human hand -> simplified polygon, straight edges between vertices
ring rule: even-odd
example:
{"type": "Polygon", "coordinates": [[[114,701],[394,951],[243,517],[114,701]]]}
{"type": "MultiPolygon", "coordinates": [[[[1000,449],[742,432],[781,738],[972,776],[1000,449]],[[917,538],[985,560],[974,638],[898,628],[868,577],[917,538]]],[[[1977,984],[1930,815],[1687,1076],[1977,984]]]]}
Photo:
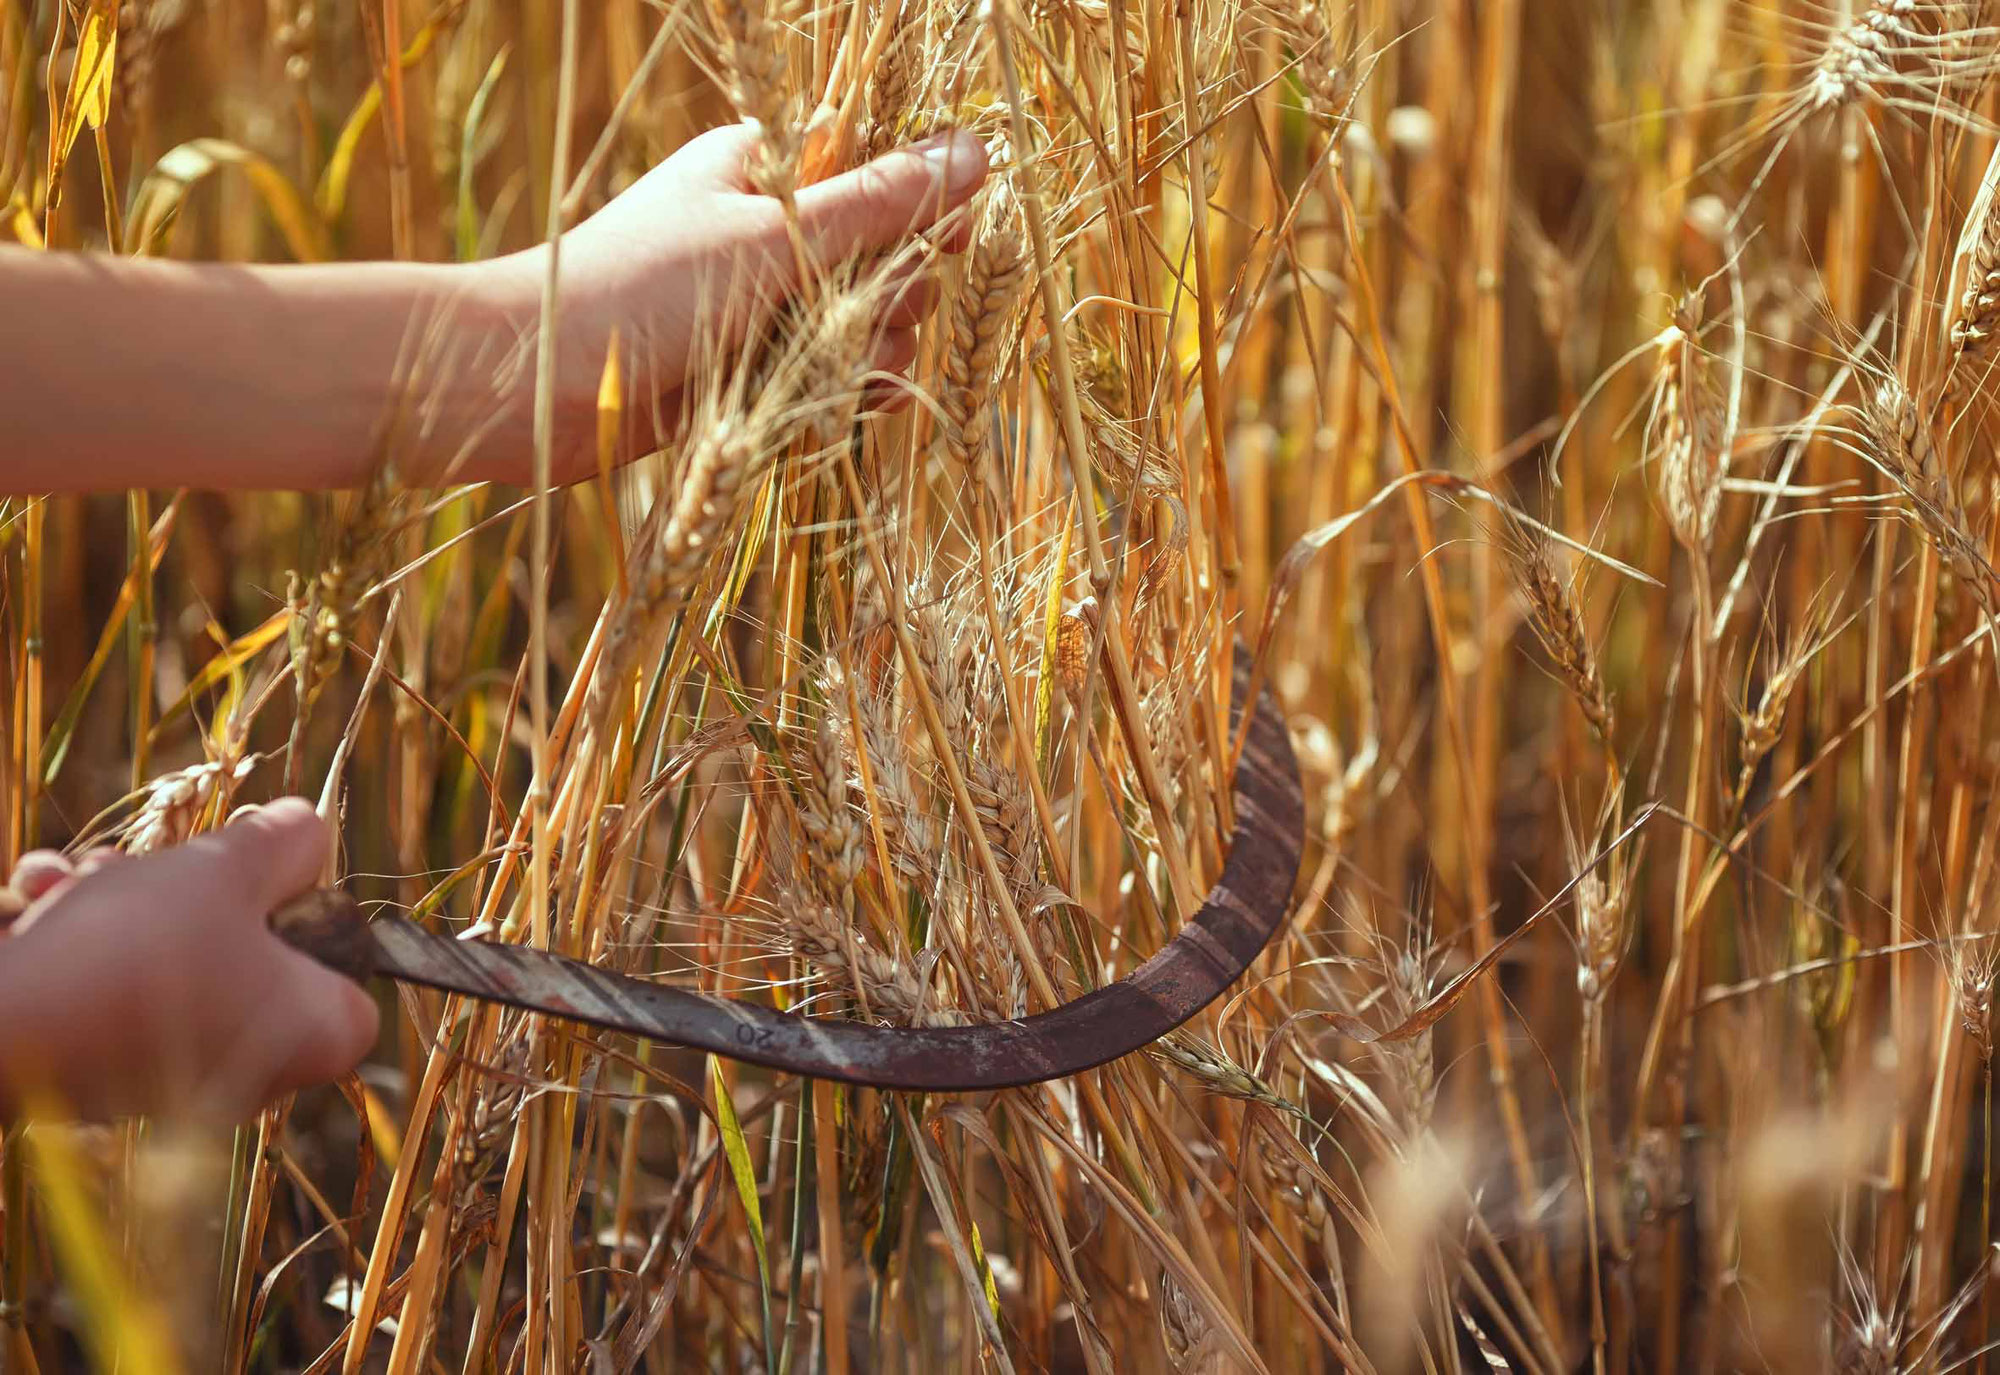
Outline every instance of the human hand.
{"type": "Polygon", "coordinates": [[[0,942],[0,1100],[12,1112],[50,1100],[57,1110],[95,1119],[135,1113],[188,1115],[234,1121],[287,1092],[334,1078],[352,1069],[375,1041],[379,1013],[365,991],[284,945],[266,926],[272,909],[318,883],[332,836],[307,802],[291,798],[246,813],[222,830],[156,855],[132,858],[101,851],[75,864],[42,851],[22,858],[10,885],[27,905],[0,942]]]}
{"type": "MultiPolygon", "coordinates": [[[[753,191],[745,165],[759,138],[753,125],[734,125],[710,131],[688,143],[561,241],[555,480],[572,481],[594,472],[598,383],[615,329],[623,342],[634,449],[652,440],[655,415],[670,433],[684,387],[702,355],[730,360],[760,306],[767,306],[798,288],[799,264],[781,202],[753,191]]],[[[795,206],[809,262],[823,266],[884,254],[932,228],[975,193],[988,172],[984,147],[970,134],[950,132],[883,156],[859,168],[799,189],[795,206]]],[[[916,357],[916,328],[934,302],[929,271],[920,258],[902,279],[881,319],[872,362],[879,371],[900,372],[916,357]]],[[[484,292],[526,336],[536,318],[548,266],[545,248],[481,264],[484,292]]],[[[520,405],[502,423],[508,432],[489,451],[501,457],[467,475],[525,484],[531,476],[525,455],[532,453],[531,418],[520,405]]]]}

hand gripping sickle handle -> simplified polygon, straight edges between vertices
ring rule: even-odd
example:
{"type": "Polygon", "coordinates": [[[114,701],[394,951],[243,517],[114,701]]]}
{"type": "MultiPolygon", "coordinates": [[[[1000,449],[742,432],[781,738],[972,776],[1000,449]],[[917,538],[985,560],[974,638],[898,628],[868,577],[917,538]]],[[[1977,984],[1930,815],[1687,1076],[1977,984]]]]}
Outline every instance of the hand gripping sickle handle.
{"type": "MultiPolygon", "coordinates": [[[[708,995],[621,974],[533,948],[499,942],[454,940],[395,917],[365,922],[352,898],[327,890],[306,894],[273,914],[273,928],[289,943],[356,981],[379,975],[663,1042],[679,1044],[801,1075],[889,1089],[968,1092],[1031,1084],[1080,1072],[1142,1048],[1196,1015],[1246,971],[1287,917],[1302,858],[1304,813],[1300,779],[1282,714],[1267,688],[1255,701],[1234,783],[1236,827],[1221,878],[1175,939],[1133,973],[1056,1008],[1016,1021],[959,1027],[889,1027],[785,1013],[764,1005],[708,995]]],[[[1234,674],[1238,713],[1249,688],[1249,653],[1239,645],[1234,674]]]]}
{"type": "Polygon", "coordinates": [[[290,900],[271,914],[271,928],[289,945],[357,983],[367,983],[377,973],[376,942],[366,918],[353,898],[335,889],[317,889],[290,900]]]}

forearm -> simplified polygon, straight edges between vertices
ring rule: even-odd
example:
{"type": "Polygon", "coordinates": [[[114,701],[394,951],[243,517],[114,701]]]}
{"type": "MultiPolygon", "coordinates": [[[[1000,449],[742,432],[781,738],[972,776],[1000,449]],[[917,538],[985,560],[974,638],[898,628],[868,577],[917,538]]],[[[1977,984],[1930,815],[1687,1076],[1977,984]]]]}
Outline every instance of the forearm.
{"type": "Polygon", "coordinates": [[[0,492],[29,493],[178,485],[239,489],[335,488],[359,484],[387,446],[418,480],[436,480],[467,445],[524,441],[532,392],[518,357],[533,329],[514,293],[496,290],[503,277],[443,265],[390,263],[295,266],[193,264],[0,249],[0,492]]]}

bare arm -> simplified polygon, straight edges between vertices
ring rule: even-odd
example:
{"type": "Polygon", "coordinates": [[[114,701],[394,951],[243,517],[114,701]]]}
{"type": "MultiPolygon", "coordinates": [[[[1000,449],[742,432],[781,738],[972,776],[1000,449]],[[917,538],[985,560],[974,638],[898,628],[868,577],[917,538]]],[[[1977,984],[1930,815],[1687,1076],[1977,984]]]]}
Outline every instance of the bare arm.
{"type": "MultiPolygon", "coordinates": [[[[17,493],[170,485],[241,489],[341,487],[359,481],[390,409],[394,383],[409,355],[414,326],[432,312],[444,312],[480,344],[497,349],[517,328],[491,278],[442,266],[386,263],[316,266],[189,264],[8,249],[0,254],[0,488],[17,493]]],[[[436,398],[448,425],[469,436],[483,416],[508,402],[489,382],[483,397],[467,372],[436,398]]]]}
{"type": "MultiPolygon", "coordinates": [[[[532,348],[547,260],[542,249],[474,265],[380,263],[288,266],[177,263],[0,249],[0,492],[21,494],[172,485],[241,489],[334,488],[358,484],[371,471],[390,417],[415,404],[422,444],[398,447],[411,479],[528,481],[532,450],[532,348]]],[[[697,341],[729,346],[746,313],[713,306],[792,290],[795,260],[779,203],[750,190],[742,168],[755,134],[735,125],[694,140],[562,241],[562,313],[556,391],[558,479],[587,474],[596,384],[612,336],[645,342],[641,368],[670,415],[697,341]]],[[[895,247],[965,202],[986,175],[984,149],[967,135],[947,135],[800,191],[799,218],[814,256],[826,263],[895,247]]],[[[883,318],[875,346],[877,367],[905,367],[928,298],[919,280],[883,318]]]]}

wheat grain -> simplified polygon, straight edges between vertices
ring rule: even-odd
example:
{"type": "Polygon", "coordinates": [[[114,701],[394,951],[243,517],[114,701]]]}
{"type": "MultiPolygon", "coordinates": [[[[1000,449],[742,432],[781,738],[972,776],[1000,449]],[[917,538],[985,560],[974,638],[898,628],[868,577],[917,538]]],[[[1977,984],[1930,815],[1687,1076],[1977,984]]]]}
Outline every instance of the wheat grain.
{"type": "Polygon", "coordinates": [[[1027,259],[1018,206],[1003,184],[989,195],[952,308],[952,333],[941,366],[939,403],[945,418],[939,429],[948,456],[977,482],[986,480],[983,466],[990,448],[992,399],[999,353],[1014,315],[1024,299],[1027,282],[1027,259]]]}
{"type": "Polygon", "coordinates": [[[926,42],[921,8],[911,0],[888,0],[897,14],[885,49],[877,61],[867,87],[867,117],[858,138],[859,157],[863,162],[885,154],[901,143],[920,139],[931,132],[929,117],[922,107],[935,53],[926,42]]]}
{"type": "Polygon", "coordinates": [[[1833,32],[1809,81],[1810,96],[1814,110],[1836,109],[1877,92],[1897,76],[1894,61],[1902,32],[1899,11],[1907,7],[1907,0],[1879,0],[1851,24],[1833,32]]]}
{"type": "Polygon", "coordinates": [[[1969,243],[1956,308],[1947,329],[1948,358],[1944,371],[1947,396],[1961,401],[1981,388],[1994,361],[1993,335],[2000,326],[2000,203],[1990,203],[1969,243]]]}
{"type": "Polygon", "coordinates": [[[1789,704],[1815,654],[1824,646],[1825,625],[1823,616],[1817,613],[1810,615],[1782,649],[1773,656],[1755,706],[1737,711],[1741,736],[1738,776],[1734,795],[1738,807],[1742,806],[1757,770],[1782,736],[1789,704]]]}
{"type": "Polygon", "coordinates": [[[142,116],[150,109],[161,46],[185,16],[186,0],[125,0],[118,10],[118,43],[115,68],[119,105],[142,116]]]}
{"type": "MultiPolygon", "coordinates": [[[[849,802],[847,771],[840,734],[829,711],[819,716],[808,755],[809,766],[799,809],[799,822],[808,842],[808,851],[826,897],[837,903],[861,872],[864,860],[864,827],[849,802]]],[[[842,689],[836,672],[828,675],[828,701],[838,701],[842,689]]]]}
{"type": "Polygon", "coordinates": [[[1994,1051],[1992,1013],[1995,980],[2000,977],[2000,947],[1987,937],[1950,942],[1947,967],[1950,983],[1957,1001],[1961,1027],[1984,1063],[1991,1063],[1994,1051]]]}
{"type": "Polygon", "coordinates": [[[1657,456],[1659,494],[1675,538],[1691,555],[1705,557],[1710,546],[1728,464],[1725,445],[1723,401],[1713,373],[1713,364],[1698,342],[1702,311],[1699,294],[1689,293],[1676,307],[1674,323],[1660,336],[1662,368],[1655,385],[1653,417],[1649,422],[1648,452],[1657,456]]]}
{"type": "Polygon", "coordinates": [[[932,799],[934,791],[913,772],[903,733],[897,726],[888,697],[880,692],[860,694],[861,738],[859,750],[851,735],[844,737],[845,754],[852,764],[851,787],[861,787],[861,753],[864,749],[878,809],[874,815],[883,830],[897,878],[917,892],[928,892],[935,886],[938,870],[939,836],[932,799]]]}
{"type": "Polygon", "coordinates": [[[849,287],[823,286],[813,306],[798,361],[795,411],[821,446],[845,439],[865,388],[880,327],[881,290],[879,280],[849,287]]]}
{"type": "MultiPolygon", "coordinates": [[[[1280,1185],[1282,1198],[1298,1215],[1308,1238],[1323,1238],[1331,1231],[1332,1215],[1324,1189],[1314,1171],[1293,1151],[1279,1147],[1269,1133],[1258,1136],[1262,1166],[1280,1185]]],[[[1306,1148],[1300,1144],[1296,1149],[1302,1153],[1306,1148]]]]}
{"type": "Polygon", "coordinates": [[[1882,1303],[1873,1280],[1843,1246],[1839,1258],[1845,1298],[1832,1315],[1834,1325],[1833,1368],[1842,1375],[1890,1375],[1899,1370],[1906,1335],[1903,1314],[1896,1302],[1882,1303]]]}
{"type": "Polygon", "coordinates": [[[797,113],[798,102],[788,86],[787,12],[783,0],[711,0],[710,8],[724,70],[724,89],[740,118],[758,125],[759,145],[749,167],[751,182],[764,194],[789,202],[797,189],[802,142],[797,113]]]}
{"type": "Polygon", "coordinates": [[[1251,0],[1246,11],[1279,35],[1294,64],[1293,69],[1309,109],[1315,116],[1333,126],[1348,120],[1362,76],[1354,49],[1335,38],[1335,26],[1318,0],[1251,0]]]}
{"type": "Polygon", "coordinates": [[[1032,892],[1037,871],[1038,840],[1031,796],[1017,772],[982,754],[971,761],[965,778],[978,818],[1006,876],[1018,897],[1032,892]]]}
{"type": "Polygon", "coordinates": [[[311,82],[318,24],[318,0],[271,0],[272,42],[282,56],[284,73],[294,86],[303,90],[311,82]]]}
{"type": "MultiPolygon", "coordinates": [[[[1430,1131],[1436,1107],[1436,1074],[1433,1032],[1428,1027],[1407,1039],[1390,1045],[1386,1052],[1396,1086],[1406,1144],[1413,1146],[1430,1131]]],[[[1399,1024],[1416,1014],[1427,1003],[1434,987],[1432,953],[1421,939],[1409,948],[1395,952],[1386,962],[1387,1003],[1392,1021],[1399,1024]]]]}
{"type": "Polygon", "coordinates": [[[1633,859],[1623,851],[1600,863],[1593,863],[1566,822],[1565,841],[1569,864],[1576,877],[1570,894],[1576,920],[1578,961],[1577,980],[1579,996],[1588,1004],[1602,1006],[1626,957],[1631,937],[1631,894],[1633,859]]]}
{"type": "Polygon", "coordinates": [[[797,891],[788,894],[785,913],[793,953],[844,988],[860,995],[875,1014],[898,1024],[922,1026],[950,1026],[963,1024],[963,1017],[951,1009],[933,1006],[924,986],[910,966],[876,946],[864,933],[845,921],[836,909],[812,893],[797,891]]]}
{"type": "Polygon", "coordinates": [[[1169,1271],[1162,1269],[1157,1282],[1159,1323],[1164,1346],[1172,1370],[1178,1375],[1213,1375],[1224,1368],[1222,1354],[1211,1324],[1195,1301],[1169,1271]]]}
{"type": "Polygon", "coordinates": [[[227,813],[233,790],[259,761],[254,755],[240,759],[220,758],[162,775],[147,785],[138,809],[122,829],[120,848],[132,855],[152,854],[177,846],[192,836],[205,820],[227,813]]]}
{"type": "Polygon", "coordinates": [[[1267,1081],[1239,1063],[1219,1047],[1189,1032],[1179,1031],[1161,1039],[1149,1050],[1155,1057],[1177,1067],[1199,1081],[1212,1093],[1268,1107],[1295,1118],[1310,1119],[1305,1110],[1267,1081]]]}
{"type": "Polygon", "coordinates": [[[1517,206],[1509,219],[1517,249],[1528,268],[1538,323],[1551,346],[1560,350],[1569,337],[1580,308],[1582,263],[1561,250],[1529,211],[1517,206]]]}
{"type": "Polygon", "coordinates": [[[1601,742],[1610,742],[1614,720],[1611,704],[1577,597],[1575,583],[1558,577],[1547,540],[1521,526],[1506,543],[1514,577],[1527,608],[1530,625],[1587,723],[1601,742]]]}
{"type": "Polygon", "coordinates": [[[292,734],[292,758],[288,763],[288,779],[295,789],[303,761],[305,732],[318,699],[343,662],[367,598],[373,594],[391,562],[394,538],[404,526],[412,497],[386,453],[379,456],[362,491],[340,501],[330,547],[316,574],[304,585],[296,572],[291,575],[288,596],[291,665],[297,708],[292,734]]]}
{"type": "Polygon", "coordinates": [[[606,631],[589,705],[591,717],[602,725],[610,719],[639,655],[685,598],[734,517],[744,487],[763,456],[755,428],[740,416],[724,415],[716,418],[688,445],[679,483],[656,530],[651,519],[628,555],[628,593],[613,614],[606,631]]]}
{"type": "Polygon", "coordinates": [[[914,642],[948,735],[968,749],[962,765],[976,820],[1017,899],[1034,892],[1039,847],[1032,798],[1021,778],[996,755],[1005,723],[1001,690],[992,664],[981,661],[969,629],[977,623],[965,588],[918,605],[913,614],[914,642]]]}
{"type": "Polygon", "coordinates": [[[1917,527],[1989,620],[1995,612],[1995,573],[1986,559],[1944,465],[1929,422],[1910,393],[1894,375],[1885,375],[1867,392],[1859,410],[1869,460],[1895,484],[1913,516],[1917,527]]]}

